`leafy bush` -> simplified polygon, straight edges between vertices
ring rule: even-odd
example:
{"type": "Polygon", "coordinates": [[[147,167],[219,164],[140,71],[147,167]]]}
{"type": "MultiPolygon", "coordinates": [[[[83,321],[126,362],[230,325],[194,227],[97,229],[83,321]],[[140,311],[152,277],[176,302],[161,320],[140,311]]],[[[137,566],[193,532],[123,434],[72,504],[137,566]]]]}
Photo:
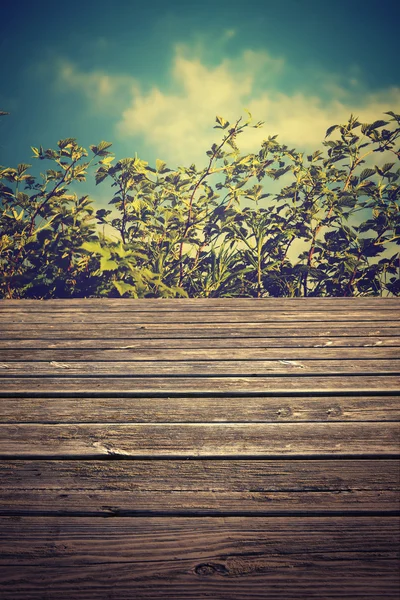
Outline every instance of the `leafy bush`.
{"type": "Polygon", "coordinates": [[[11,298],[85,297],[90,296],[168,297],[265,296],[308,296],[399,295],[399,254],[393,250],[400,239],[399,201],[399,168],[395,169],[400,153],[396,143],[400,135],[400,116],[390,111],[387,120],[378,120],[371,124],[362,124],[352,115],[347,124],[329,127],[322,149],[307,156],[278,142],[277,136],[267,137],[256,154],[240,155],[236,139],[251,122],[240,119],[232,125],[221,117],[216,118],[216,128],[221,130],[222,140],[207,152],[208,165],[199,171],[194,164],[171,171],[161,159],[152,167],[138,157],[116,160],[110,151],[111,143],[105,142],[90,147],[90,154],[72,138],[60,140],[56,149],[32,148],[35,159],[53,163],[39,179],[28,172],[31,165],[19,164],[17,168],[0,167],[0,193],[1,201],[0,234],[1,296],[11,298]],[[107,208],[95,209],[90,198],[76,194],[79,182],[86,180],[91,168],[94,172],[96,185],[109,181],[114,192],[107,208]],[[278,193],[268,191],[266,179],[278,180],[283,177],[285,182],[278,193]],[[393,161],[379,166],[371,158],[381,158],[384,152],[393,161]]]}

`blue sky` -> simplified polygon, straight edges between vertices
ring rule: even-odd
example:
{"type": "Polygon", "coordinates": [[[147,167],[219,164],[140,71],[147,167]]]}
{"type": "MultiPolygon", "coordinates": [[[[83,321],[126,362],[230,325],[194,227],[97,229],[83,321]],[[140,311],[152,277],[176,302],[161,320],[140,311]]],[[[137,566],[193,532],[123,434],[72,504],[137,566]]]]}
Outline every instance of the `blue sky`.
{"type": "Polygon", "coordinates": [[[353,0],[330,2],[303,0],[237,2],[232,1],[106,2],[51,2],[40,0],[33,2],[13,2],[2,8],[0,28],[1,64],[0,108],[12,114],[0,120],[0,165],[31,161],[30,146],[54,147],[58,139],[71,136],[87,147],[104,139],[113,143],[117,158],[137,155],[153,164],[158,156],[174,169],[178,164],[205,163],[205,151],[219,138],[213,127],[216,113],[232,120],[244,114],[244,108],[250,109],[255,121],[266,121],[262,130],[252,129],[238,140],[242,151],[257,151],[260,141],[270,134],[279,134],[280,141],[301,149],[317,149],[329,124],[345,121],[352,111],[365,123],[382,117],[384,110],[400,111],[400,75],[398,60],[399,3],[382,0],[378,2],[353,0]]]}

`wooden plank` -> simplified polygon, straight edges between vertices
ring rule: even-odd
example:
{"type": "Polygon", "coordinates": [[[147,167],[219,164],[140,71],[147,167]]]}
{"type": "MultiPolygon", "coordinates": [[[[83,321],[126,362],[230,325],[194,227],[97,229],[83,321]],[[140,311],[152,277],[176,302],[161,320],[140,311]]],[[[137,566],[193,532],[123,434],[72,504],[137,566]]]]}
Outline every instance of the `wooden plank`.
{"type": "MultiPolygon", "coordinates": [[[[1,347],[5,352],[9,349],[93,349],[116,349],[123,350],[152,348],[153,349],[196,349],[223,348],[228,349],[232,347],[232,343],[230,337],[212,338],[164,338],[160,339],[142,338],[137,339],[133,338],[121,339],[110,338],[82,339],[36,339],[27,337],[23,339],[1,339],[1,347]]],[[[248,337],[244,336],[234,338],[234,348],[323,348],[327,347],[344,348],[374,348],[382,346],[399,348],[400,344],[400,336],[364,336],[338,337],[322,335],[318,337],[248,337]]]]}
{"type": "Polygon", "coordinates": [[[214,460],[191,461],[184,460],[118,461],[11,461],[1,461],[0,466],[0,514],[93,515],[103,516],[120,515],[188,513],[194,515],[217,514],[265,514],[333,512],[391,512],[400,510],[400,478],[399,465],[396,460],[308,460],[214,460]]]}
{"type": "Polygon", "coordinates": [[[255,323],[237,324],[233,327],[229,324],[199,324],[190,327],[186,324],[170,326],[156,324],[116,326],[88,325],[83,326],[79,324],[35,325],[31,324],[3,326],[0,332],[0,339],[24,339],[28,338],[49,339],[97,339],[118,338],[123,339],[138,338],[208,338],[223,337],[227,338],[248,337],[325,337],[329,336],[338,337],[381,336],[400,337],[400,327],[389,325],[389,322],[378,322],[370,322],[364,327],[355,322],[343,323],[339,322],[323,323],[315,323],[311,326],[307,323],[276,324],[272,323],[255,323]]]}
{"type": "Polygon", "coordinates": [[[1,559],[0,581],[3,597],[9,600],[57,600],[61,594],[71,600],[94,600],[107,595],[120,600],[139,598],[157,598],[179,600],[213,598],[220,600],[288,600],[309,598],[338,599],[397,599],[399,590],[398,565],[398,519],[391,517],[333,517],[287,518],[283,517],[179,518],[126,518],[122,519],[25,517],[17,520],[5,517],[1,521],[3,553],[1,559]]]}
{"type": "Polygon", "coordinates": [[[398,566],[396,550],[399,503],[399,408],[399,359],[399,299],[326,299],[201,300],[65,300],[45,302],[0,302],[2,320],[0,450],[0,514],[12,516],[0,519],[0,594],[9,599],[93,598],[157,598],[181,600],[211,597],[220,600],[318,598],[397,598],[398,594],[398,566]]]}
{"type": "Polygon", "coordinates": [[[65,376],[120,376],[139,377],[144,375],[149,376],[228,376],[232,375],[237,376],[247,375],[256,376],[262,376],[270,374],[289,375],[295,373],[299,375],[328,374],[380,374],[393,373],[400,374],[400,359],[387,360],[375,359],[365,360],[361,359],[345,360],[338,359],[332,360],[314,360],[304,359],[300,361],[277,359],[278,360],[238,361],[220,360],[166,361],[126,361],[120,362],[88,361],[71,361],[67,363],[61,363],[54,361],[39,362],[31,361],[0,363],[0,376],[65,376]]]}
{"type": "Polygon", "coordinates": [[[92,348],[89,353],[87,349],[65,349],[61,348],[53,349],[0,349],[0,364],[12,361],[54,361],[64,363],[70,361],[105,361],[109,362],[122,361],[156,361],[165,360],[169,361],[224,360],[258,361],[279,359],[288,360],[317,359],[325,360],[330,359],[352,360],[365,359],[400,359],[400,347],[386,347],[382,344],[375,346],[338,348],[331,345],[324,347],[296,348],[187,348],[152,348],[102,349],[92,348]]]}
{"type": "Polygon", "coordinates": [[[305,298],[270,298],[192,298],[188,299],[180,298],[169,299],[161,298],[132,299],[110,298],[75,298],[40,300],[24,299],[0,300],[0,310],[24,310],[28,308],[35,311],[46,311],[55,309],[70,310],[74,311],[78,309],[89,310],[145,311],[152,310],[158,311],[163,310],[171,311],[206,310],[232,310],[303,310],[345,310],[349,308],[365,310],[388,310],[399,309],[400,303],[399,298],[389,297],[384,298],[376,297],[357,297],[347,298],[343,297],[305,298]]]}
{"type": "Polygon", "coordinates": [[[252,397],[174,397],[111,397],[35,398],[29,397],[1,398],[0,423],[100,423],[211,422],[253,422],[301,422],[370,421],[395,421],[400,419],[400,407],[399,396],[371,396],[367,394],[358,396],[252,397]]]}
{"type": "Polygon", "coordinates": [[[50,457],[77,458],[114,457],[171,457],[256,456],[266,457],[275,456],[355,456],[396,455],[399,451],[400,433],[398,424],[393,422],[311,423],[146,423],[132,424],[28,424],[0,425],[0,458],[24,457],[31,458],[50,457]]]}
{"type": "Polygon", "coordinates": [[[306,359],[296,360],[275,359],[277,360],[240,361],[200,360],[184,361],[126,361],[120,362],[88,361],[71,361],[67,363],[52,361],[47,362],[17,361],[6,363],[0,363],[0,379],[4,377],[51,376],[81,376],[102,377],[125,376],[133,377],[152,376],[156,377],[183,376],[263,376],[270,374],[277,375],[291,375],[295,373],[299,376],[318,374],[386,374],[393,373],[400,374],[400,359],[383,360],[379,359],[365,360],[361,359],[345,360],[312,360],[306,359]]]}
{"type": "Polygon", "coordinates": [[[196,396],[227,395],[256,395],[325,394],[368,394],[372,392],[391,394],[397,394],[400,388],[400,377],[396,375],[358,375],[346,374],[342,376],[337,375],[313,376],[297,376],[237,377],[230,376],[222,377],[104,377],[28,377],[24,378],[2,377],[0,396],[12,396],[79,395],[99,396],[137,395],[192,395],[196,396]]]}
{"type": "Polygon", "coordinates": [[[299,323],[303,322],[310,323],[316,322],[320,323],[343,322],[358,322],[373,321],[392,322],[400,320],[400,310],[395,309],[382,311],[372,310],[349,310],[335,311],[333,320],[331,311],[306,311],[302,310],[280,311],[257,310],[237,311],[175,311],[136,311],[92,312],[82,309],[71,311],[52,310],[36,312],[30,310],[2,312],[2,325],[19,323],[42,324],[82,323],[97,324],[138,324],[170,323],[174,324],[191,323],[236,323],[299,323]]]}

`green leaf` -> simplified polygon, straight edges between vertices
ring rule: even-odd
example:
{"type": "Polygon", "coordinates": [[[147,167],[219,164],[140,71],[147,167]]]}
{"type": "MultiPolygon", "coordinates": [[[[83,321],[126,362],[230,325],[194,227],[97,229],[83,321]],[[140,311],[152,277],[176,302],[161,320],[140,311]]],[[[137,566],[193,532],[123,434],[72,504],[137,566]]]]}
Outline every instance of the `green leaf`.
{"type": "Polygon", "coordinates": [[[397,114],[392,111],[389,111],[383,114],[387,114],[393,117],[393,119],[399,122],[400,122],[400,114],[397,114]]]}
{"type": "Polygon", "coordinates": [[[326,132],[325,137],[326,138],[330,136],[333,132],[335,130],[340,126],[338,125],[334,125],[330,127],[329,127],[326,132]]]}
{"type": "Polygon", "coordinates": [[[111,259],[106,256],[102,256],[100,260],[100,270],[103,271],[113,271],[117,269],[118,269],[118,263],[114,260],[111,259]]]}
{"type": "Polygon", "coordinates": [[[377,120],[371,124],[369,128],[370,130],[371,131],[384,126],[388,124],[388,122],[383,120],[377,120]]]}
{"type": "Polygon", "coordinates": [[[216,123],[217,121],[218,125],[213,127],[216,128],[220,128],[225,129],[229,126],[229,122],[222,117],[220,116],[216,116],[216,123]]]}
{"type": "Polygon", "coordinates": [[[59,144],[57,144],[60,149],[63,149],[67,147],[68,146],[76,144],[76,138],[65,138],[67,139],[59,140],[58,143],[59,144]]]}
{"type": "Polygon", "coordinates": [[[19,191],[16,195],[16,197],[19,203],[23,204],[27,204],[28,203],[30,198],[28,194],[19,191]]]}
{"type": "Polygon", "coordinates": [[[51,149],[47,149],[44,153],[44,158],[50,159],[51,160],[59,158],[59,153],[51,149]]]}
{"type": "Polygon", "coordinates": [[[156,172],[159,173],[163,173],[166,166],[166,162],[163,161],[157,158],[156,161],[156,172]]]}
{"type": "Polygon", "coordinates": [[[386,121],[381,120],[377,120],[370,124],[362,124],[362,125],[361,129],[362,133],[367,134],[371,133],[375,130],[388,124],[388,122],[386,121]]]}
{"type": "Polygon", "coordinates": [[[19,164],[17,169],[18,175],[19,176],[23,174],[26,170],[32,166],[33,165],[22,163],[20,164],[19,164]]]}
{"type": "Polygon", "coordinates": [[[188,293],[182,288],[178,286],[172,286],[171,289],[175,294],[180,296],[183,297],[188,297],[188,293]]]}
{"type": "Polygon", "coordinates": [[[110,163],[116,158],[111,154],[103,158],[100,162],[100,164],[102,164],[108,167],[112,164],[110,163]]]}
{"type": "Polygon", "coordinates": [[[360,173],[360,174],[359,178],[360,182],[370,177],[375,174],[375,169],[367,168],[360,173]]]}
{"type": "Polygon", "coordinates": [[[103,181],[108,177],[108,171],[103,168],[99,168],[96,173],[95,175],[95,179],[96,185],[97,185],[103,181]]]}
{"type": "Polygon", "coordinates": [[[102,209],[98,209],[96,212],[96,218],[102,222],[104,223],[107,216],[111,214],[111,212],[110,210],[102,209]]]}
{"type": "Polygon", "coordinates": [[[98,241],[95,241],[91,242],[84,242],[81,246],[81,248],[91,253],[100,254],[104,253],[103,252],[103,248],[102,247],[98,241]]]}
{"type": "Polygon", "coordinates": [[[251,123],[252,119],[253,118],[251,113],[250,112],[247,108],[244,108],[244,110],[247,114],[249,118],[247,120],[245,123],[245,125],[247,125],[251,123]]]}
{"type": "Polygon", "coordinates": [[[98,144],[98,149],[99,151],[103,151],[107,149],[112,146],[112,143],[104,141],[101,141],[99,145],[98,144]]]}
{"type": "Polygon", "coordinates": [[[137,298],[136,287],[123,281],[114,281],[113,284],[116,288],[122,297],[125,293],[130,293],[130,295],[136,298],[137,298]]]}
{"type": "Polygon", "coordinates": [[[91,145],[90,148],[95,155],[100,156],[106,156],[110,153],[106,150],[113,145],[112,144],[112,143],[104,141],[101,141],[97,146],[95,145],[91,145]]]}

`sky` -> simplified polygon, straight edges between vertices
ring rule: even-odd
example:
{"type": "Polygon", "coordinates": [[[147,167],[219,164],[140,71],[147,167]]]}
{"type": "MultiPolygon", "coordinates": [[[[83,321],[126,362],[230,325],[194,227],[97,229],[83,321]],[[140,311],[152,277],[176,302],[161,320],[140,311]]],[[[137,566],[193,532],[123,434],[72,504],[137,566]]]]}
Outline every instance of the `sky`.
{"type": "Polygon", "coordinates": [[[32,162],[30,146],[54,147],[60,138],[75,137],[85,148],[102,140],[113,142],[113,150],[118,158],[138,156],[153,165],[158,157],[172,168],[193,163],[200,168],[206,164],[206,151],[221,138],[213,127],[217,114],[233,122],[249,109],[254,120],[266,122],[262,129],[251,129],[237,139],[241,152],[257,152],[263,139],[276,134],[281,142],[301,150],[319,149],[328,125],[345,122],[352,112],[364,123],[381,118],[386,110],[400,111],[400,71],[398,63],[398,33],[400,22],[400,3],[384,0],[377,1],[341,0],[330,2],[309,0],[197,1],[105,1],[87,2],[71,0],[60,3],[39,0],[35,2],[9,2],[2,7],[0,26],[0,109],[11,114],[0,119],[0,164],[13,166],[20,162],[32,162]]]}

